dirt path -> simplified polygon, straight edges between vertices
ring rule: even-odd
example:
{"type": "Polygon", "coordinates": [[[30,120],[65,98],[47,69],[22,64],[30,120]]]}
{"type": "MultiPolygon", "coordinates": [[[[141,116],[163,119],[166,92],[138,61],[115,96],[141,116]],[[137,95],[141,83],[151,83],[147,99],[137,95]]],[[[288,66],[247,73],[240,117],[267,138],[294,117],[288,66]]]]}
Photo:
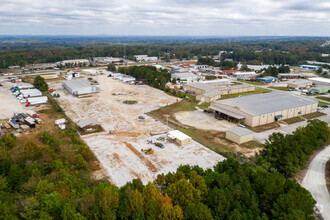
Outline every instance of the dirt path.
{"type": "Polygon", "coordinates": [[[317,155],[312,161],[309,166],[306,175],[301,185],[309,191],[310,191],[313,197],[317,203],[316,205],[325,220],[330,220],[330,195],[328,191],[326,186],[325,173],[325,166],[330,157],[330,145],[329,145],[317,155]]]}

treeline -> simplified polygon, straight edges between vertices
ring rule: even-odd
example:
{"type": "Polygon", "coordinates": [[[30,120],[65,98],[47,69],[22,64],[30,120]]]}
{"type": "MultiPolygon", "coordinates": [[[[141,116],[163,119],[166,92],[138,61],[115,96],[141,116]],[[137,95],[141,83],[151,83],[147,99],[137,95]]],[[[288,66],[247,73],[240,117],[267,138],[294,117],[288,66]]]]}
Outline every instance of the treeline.
{"type": "Polygon", "coordinates": [[[130,75],[134,77],[138,80],[142,80],[143,81],[147,84],[159,89],[164,90],[165,90],[165,86],[171,79],[171,74],[166,70],[157,70],[157,68],[153,66],[132,66],[128,67],[120,67],[118,68],[118,72],[130,75]]]}
{"type": "Polygon", "coordinates": [[[330,134],[328,126],[326,122],[317,119],[309,121],[306,127],[298,127],[294,133],[285,136],[281,133],[274,133],[270,135],[264,146],[265,149],[257,156],[258,163],[264,165],[281,173],[287,177],[292,177],[298,172],[296,171],[306,168],[306,164],[308,159],[313,153],[313,151],[318,149],[324,145],[329,142],[330,134]]]}
{"type": "Polygon", "coordinates": [[[207,65],[215,67],[219,67],[223,70],[225,70],[236,69],[238,63],[234,61],[224,61],[224,60],[220,62],[215,62],[213,58],[209,57],[204,57],[206,58],[201,57],[200,59],[199,57],[197,64],[200,65],[207,65]]]}
{"type": "MultiPolygon", "coordinates": [[[[151,41],[153,43],[132,43],[126,45],[126,54],[129,59],[133,60],[133,56],[139,54],[147,54],[150,56],[156,56],[165,59],[191,59],[195,57],[210,56],[215,56],[219,54],[219,51],[228,51],[220,56],[222,61],[228,58],[238,62],[250,64],[279,64],[297,65],[306,60],[315,60],[325,62],[330,62],[330,57],[322,57],[321,53],[329,53],[329,46],[325,47],[320,47],[319,40],[308,39],[306,40],[293,39],[285,41],[281,40],[266,41],[260,40],[259,42],[242,40],[231,43],[226,42],[222,40],[214,40],[193,42],[189,41],[184,42],[172,41],[158,43],[151,41]]],[[[106,56],[119,57],[124,57],[124,45],[105,43],[93,43],[90,41],[82,42],[78,45],[72,41],[68,41],[63,44],[59,43],[45,43],[41,45],[11,44],[0,47],[0,60],[5,60],[5,66],[16,65],[23,66],[27,64],[54,62],[70,59],[89,58],[98,56],[102,57],[106,56]]]]}
{"type": "Polygon", "coordinates": [[[95,168],[93,155],[88,147],[83,144],[73,130],[57,131],[61,140],[46,132],[42,133],[39,138],[40,145],[28,140],[25,144],[17,140],[13,135],[5,136],[0,139],[0,219],[169,219],[187,219],[191,220],[208,219],[311,219],[315,202],[309,192],[303,188],[295,181],[285,178],[282,174],[275,172],[270,172],[263,167],[250,165],[246,163],[241,164],[231,158],[217,164],[213,169],[204,170],[197,166],[192,167],[182,166],[176,172],[158,175],[154,182],[144,185],[140,180],[136,179],[120,188],[113,186],[105,180],[93,180],[91,171],[95,168]]]}

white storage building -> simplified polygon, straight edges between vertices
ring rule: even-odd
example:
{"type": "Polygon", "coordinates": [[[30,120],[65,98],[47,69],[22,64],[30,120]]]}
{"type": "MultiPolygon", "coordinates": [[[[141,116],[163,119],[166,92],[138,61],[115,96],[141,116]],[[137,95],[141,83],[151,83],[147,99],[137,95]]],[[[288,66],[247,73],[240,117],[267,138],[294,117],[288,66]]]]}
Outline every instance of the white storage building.
{"type": "Polygon", "coordinates": [[[64,81],[62,84],[63,87],[68,90],[71,94],[76,95],[82,95],[94,93],[96,92],[96,87],[92,86],[88,81],[81,79],[74,79],[72,80],[64,81]]]}
{"type": "Polygon", "coordinates": [[[320,77],[317,77],[313,78],[309,78],[309,80],[313,82],[313,84],[317,85],[321,85],[330,86],[330,79],[320,77]]]}

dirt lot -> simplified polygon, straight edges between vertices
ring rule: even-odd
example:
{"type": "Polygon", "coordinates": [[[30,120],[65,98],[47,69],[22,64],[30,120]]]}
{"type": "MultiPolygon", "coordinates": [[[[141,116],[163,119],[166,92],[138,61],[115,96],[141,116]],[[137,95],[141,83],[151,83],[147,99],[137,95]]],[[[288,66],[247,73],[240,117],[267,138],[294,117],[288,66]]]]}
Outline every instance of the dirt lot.
{"type": "MultiPolygon", "coordinates": [[[[177,98],[168,95],[161,91],[145,85],[131,85],[120,82],[104,76],[97,76],[100,85],[97,86],[100,92],[90,97],[84,98],[80,98],[74,97],[61,87],[61,82],[56,82],[52,81],[48,83],[57,90],[61,96],[58,100],[68,116],[76,123],[85,118],[94,118],[100,121],[102,126],[107,131],[83,136],[83,140],[88,144],[98,158],[110,177],[112,182],[119,186],[121,186],[134,178],[139,178],[145,183],[152,180],[159,174],[171,171],[175,171],[178,166],[182,164],[199,165],[204,168],[208,168],[213,166],[219,161],[224,159],[222,156],[195,142],[180,149],[177,145],[163,142],[166,148],[162,149],[146,143],[151,137],[149,133],[162,133],[166,131],[166,126],[160,122],[144,114],[145,113],[176,102],[177,98]],[[151,146],[156,151],[151,155],[146,155],[140,151],[151,146]],[[124,104],[128,100],[136,100],[137,104],[124,104]],[[141,115],[147,118],[142,122],[137,119],[141,115]],[[109,130],[113,131],[112,136],[108,132],[109,130]]],[[[155,136],[151,138],[157,138],[159,136],[155,136]]]]}
{"type": "Polygon", "coordinates": [[[20,102],[16,97],[12,95],[12,93],[9,89],[15,85],[14,83],[8,82],[2,82],[0,83],[4,86],[0,87],[0,119],[6,119],[12,117],[14,113],[26,112],[27,110],[24,105],[20,103],[20,102]]]}
{"type": "Polygon", "coordinates": [[[228,122],[227,120],[219,120],[215,118],[213,114],[207,113],[202,112],[202,111],[197,110],[195,111],[182,111],[175,114],[174,115],[177,121],[178,121],[183,124],[191,126],[196,128],[208,130],[225,131],[232,127],[238,126],[236,124],[228,122]]]}

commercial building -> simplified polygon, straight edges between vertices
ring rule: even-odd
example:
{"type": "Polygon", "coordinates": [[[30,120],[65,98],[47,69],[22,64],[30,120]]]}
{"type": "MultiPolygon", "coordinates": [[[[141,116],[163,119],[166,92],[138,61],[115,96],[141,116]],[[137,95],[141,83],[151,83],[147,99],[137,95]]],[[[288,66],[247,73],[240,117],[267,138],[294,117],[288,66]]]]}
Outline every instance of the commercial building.
{"type": "Polygon", "coordinates": [[[240,85],[230,85],[223,87],[219,87],[213,90],[196,96],[196,100],[206,102],[210,102],[216,100],[220,98],[224,95],[231,94],[242,93],[252,91],[254,91],[256,87],[254,85],[248,84],[242,84],[240,85]]]}
{"type": "Polygon", "coordinates": [[[148,55],[134,55],[134,59],[135,58],[137,62],[150,62],[157,61],[158,59],[158,57],[148,57],[148,55]]]}
{"type": "Polygon", "coordinates": [[[82,64],[89,65],[89,60],[87,59],[76,59],[72,60],[64,60],[60,62],[57,63],[58,65],[63,64],[61,65],[72,64],[76,64],[74,65],[82,64]]]}
{"type": "Polygon", "coordinates": [[[328,93],[330,89],[330,87],[328,86],[320,86],[322,85],[318,86],[312,87],[308,89],[310,92],[321,94],[322,93],[328,93]]]}
{"type": "Polygon", "coordinates": [[[311,69],[319,69],[320,67],[321,66],[307,65],[301,65],[298,67],[302,68],[311,69]]]}
{"type": "Polygon", "coordinates": [[[230,99],[226,99],[212,102],[210,108],[214,110],[216,118],[221,118],[236,123],[243,123],[251,127],[262,125],[278,121],[279,120],[295,117],[306,114],[312,113],[317,111],[318,102],[307,98],[286,93],[273,91],[273,92],[252,95],[248,95],[230,99]]]}
{"type": "Polygon", "coordinates": [[[180,146],[185,146],[183,145],[191,144],[192,142],[192,138],[181,132],[177,130],[172,130],[174,131],[169,131],[168,134],[168,138],[170,139],[180,146]]]}
{"type": "Polygon", "coordinates": [[[245,128],[239,127],[234,127],[226,131],[226,139],[230,140],[238,144],[240,144],[251,141],[253,140],[254,134],[251,130],[245,128]]]}
{"type": "Polygon", "coordinates": [[[189,83],[196,82],[199,78],[198,76],[192,73],[186,72],[184,73],[175,73],[171,75],[171,80],[175,79],[181,83],[189,83]]]}
{"type": "Polygon", "coordinates": [[[188,91],[189,93],[197,95],[205,93],[216,89],[220,87],[224,87],[228,85],[229,85],[229,80],[225,79],[216,79],[218,80],[202,81],[183,85],[183,89],[184,91],[188,91]]]}
{"type": "Polygon", "coordinates": [[[242,80],[248,79],[255,78],[257,74],[254,72],[234,72],[232,73],[237,79],[242,80]]]}
{"type": "Polygon", "coordinates": [[[276,78],[271,76],[265,76],[267,77],[256,78],[256,80],[264,83],[269,83],[277,81],[276,80],[276,78]]]}
{"type": "Polygon", "coordinates": [[[311,81],[307,80],[297,80],[299,81],[289,82],[288,81],[287,87],[290,88],[295,88],[299,89],[304,88],[311,86],[312,86],[313,83],[311,81]]]}
{"type": "Polygon", "coordinates": [[[320,77],[316,77],[314,78],[309,78],[309,80],[313,82],[314,85],[319,85],[330,86],[330,79],[320,77]]]}
{"type": "Polygon", "coordinates": [[[63,82],[62,85],[64,88],[68,90],[71,94],[76,95],[82,95],[94,93],[96,92],[96,87],[90,85],[90,83],[85,80],[81,79],[75,79],[71,80],[68,80],[63,82]]]}

